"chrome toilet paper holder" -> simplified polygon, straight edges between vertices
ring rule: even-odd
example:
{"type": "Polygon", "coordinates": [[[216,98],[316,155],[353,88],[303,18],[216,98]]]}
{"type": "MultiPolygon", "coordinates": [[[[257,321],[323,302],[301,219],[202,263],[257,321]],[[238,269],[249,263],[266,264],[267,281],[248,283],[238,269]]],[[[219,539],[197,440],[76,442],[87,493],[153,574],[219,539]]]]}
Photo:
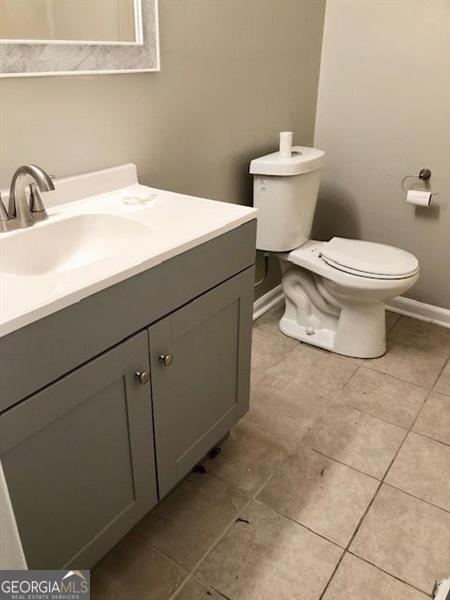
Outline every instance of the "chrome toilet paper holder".
{"type": "MultiPolygon", "coordinates": [[[[406,175],[401,181],[401,189],[407,193],[411,188],[405,188],[405,182],[411,178],[420,180],[424,182],[428,182],[431,179],[432,173],[431,169],[427,168],[422,168],[417,175],[406,175]]],[[[434,192],[430,191],[431,196],[438,195],[440,192],[434,192]]]]}

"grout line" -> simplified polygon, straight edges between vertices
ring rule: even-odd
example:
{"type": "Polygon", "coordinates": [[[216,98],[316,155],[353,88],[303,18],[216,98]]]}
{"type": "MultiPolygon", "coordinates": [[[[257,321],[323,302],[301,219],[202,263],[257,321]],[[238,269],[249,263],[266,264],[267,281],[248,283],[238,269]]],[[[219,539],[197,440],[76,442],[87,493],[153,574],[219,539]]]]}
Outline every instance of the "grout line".
{"type": "Polygon", "coordinates": [[[206,558],[214,549],[233,526],[236,522],[238,518],[242,515],[251,503],[256,497],[260,492],[272,476],[274,472],[277,467],[274,468],[262,483],[239,511],[235,514],[233,518],[200,559],[192,570],[192,574],[196,571],[201,564],[206,558]]]}
{"type": "MultiPolygon", "coordinates": [[[[190,571],[185,581],[177,588],[172,596],[170,596],[169,600],[175,600],[176,596],[192,577],[201,564],[214,549],[233,526],[237,520],[261,491],[268,482],[280,465],[276,465],[270,472],[261,484],[243,506],[233,517],[220,534],[216,538],[190,571]]],[[[209,474],[209,475],[223,484],[229,489],[239,491],[235,487],[225,483],[213,475],[209,474]]],[[[201,582],[212,588],[225,598],[226,598],[220,590],[216,589],[208,581],[201,580],[201,582]]]]}
{"type": "Polygon", "coordinates": [[[422,433],[418,431],[412,430],[409,432],[429,440],[440,444],[446,447],[450,447],[450,443],[444,442],[435,438],[433,438],[428,435],[422,433]]]}
{"type": "MultiPolygon", "coordinates": [[[[409,428],[394,422],[385,418],[383,418],[378,415],[368,411],[358,406],[355,406],[345,401],[341,401],[340,404],[352,409],[357,410],[368,416],[388,425],[404,430],[409,431],[409,428]]],[[[422,410],[422,406],[418,411],[422,410]]]]}
{"type": "Polygon", "coordinates": [[[382,479],[376,477],[355,467],[348,464],[340,460],[330,456],[319,450],[311,446],[302,446],[330,460],[348,468],[356,472],[374,480],[381,483],[382,479]]]}
{"type": "Polygon", "coordinates": [[[327,542],[332,544],[338,548],[345,553],[345,546],[342,545],[320,533],[301,522],[280,511],[280,510],[276,508],[262,500],[255,498],[254,501],[262,504],[266,508],[289,521],[297,525],[313,534],[327,542]]]}
{"type": "MultiPolygon", "coordinates": [[[[365,360],[362,366],[364,366],[369,369],[376,372],[386,376],[391,377],[401,382],[411,385],[416,386],[428,392],[432,391],[433,388],[437,382],[437,380],[430,386],[425,386],[409,380],[401,378],[396,375],[380,370],[373,366],[369,366],[372,364],[368,361],[377,360],[379,359],[365,359],[365,360]]],[[[408,348],[413,348],[410,346],[403,345],[408,348]]],[[[389,352],[387,350],[386,354],[389,352]]],[[[381,358],[383,357],[378,357],[381,358]]]]}
{"type": "Polygon", "coordinates": [[[375,492],[373,497],[366,508],[357,525],[353,533],[333,571],[318,600],[323,600],[324,596],[333,580],[336,573],[340,566],[345,555],[348,551],[365,517],[370,509],[382,486],[382,481],[380,481],[378,486],[375,492]]]}
{"type": "Polygon", "coordinates": [[[385,481],[384,484],[385,485],[394,489],[408,496],[426,504],[438,510],[440,510],[449,514],[450,514],[450,510],[442,507],[424,499],[417,496],[409,492],[402,488],[398,487],[395,485],[389,482],[385,481]]]}
{"type": "MultiPolygon", "coordinates": [[[[253,497],[247,500],[247,501],[241,509],[237,511],[230,521],[225,527],[222,531],[215,539],[201,557],[190,570],[187,578],[180,587],[175,590],[174,595],[171,596],[169,600],[174,600],[181,589],[185,586],[187,582],[194,574],[200,565],[231,528],[236,521],[236,520],[248,506],[253,499],[253,497]]],[[[210,583],[204,582],[208,585],[210,583]]]]}
{"type": "MultiPolygon", "coordinates": [[[[423,593],[423,591],[391,574],[350,551],[350,547],[359,531],[364,520],[383,486],[387,485],[435,508],[447,511],[385,482],[387,476],[391,468],[411,431],[445,367],[444,365],[431,388],[422,386],[370,367],[368,361],[364,359],[356,368],[344,385],[333,395],[329,397],[327,405],[335,402],[337,398],[362,367],[371,369],[383,374],[426,390],[427,394],[411,425],[408,429],[399,425],[385,421],[377,416],[367,413],[359,408],[350,407],[381,421],[404,430],[405,435],[381,480],[375,477],[322,453],[314,448],[309,448],[318,454],[345,466],[378,482],[378,486],[371,500],[365,510],[347,544],[344,548],[335,542],[273,508],[257,498],[260,493],[282,464],[288,460],[290,454],[275,467],[271,471],[259,487],[232,519],[190,571],[184,581],[175,591],[169,600],[173,600],[194,576],[195,573],[203,562],[231,529],[238,519],[253,501],[259,502],[270,510],[334,545],[343,551],[329,579],[318,600],[322,600],[336,573],[346,553],[355,556],[395,579],[423,593]]],[[[265,370],[272,369],[281,363],[288,356],[304,344],[299,342],[300,346],[295,346],[265,370]]],[[[227,599],[220,591],[206,581],[199,580],[213,589],[222,596],[227,599]]],[[[399,318],[389,331],[398,324],[402,317],[399,318]]],[[[302,439],[298,444],[297,449],[302,446],[302,439]]],[[[231,487],[227,483],[225,487],[231,487]]]]}
{"type": "Polygon", "coordinates": [[[189,581],[191,581],[192,577],[192,573],[189,573],[186,578],[174,592],[169,598],[169,600],[175,599],[181,591],[185,588],[189,581]]]}
{"type": "Polygon", "coordinates": [[[160,550],[156,547],[149,541],[148,546],[157,554],[165,560],[166,560],[176,567],[180,570],[183,571],[187,578],[189,576],[189,572],[186,568],[173,558],[171,556],[167,555],[160,550]]]}
{"type": "Polygon", "coordinates": [[[392,574],[375,564],[363,557],[348,549],[347,553],[352,556],[371,566],[379,571],[408,586],[423,594],[427,597],[432,597],[429,593],[404,580],[397,576],[392,574]]]}
{"type": "MultiPolygon", "coordinates": [[[[350,547],[359,531],[366,516],[373,505],[384,483],[384,481],[406,440],[410,431],[412,426],[414,426],[417,416],[416,418],[400,444],[391,461],[386,471],[377,488],[373,497],[366,508],[355,529],[349,541],[341,558],[338,562],[319,599],[322,600],[334,577],[346,553],[349,552],[350,547]]],[[[422,405],[424,405],[429,394],[428,393],[422,405]]]]}

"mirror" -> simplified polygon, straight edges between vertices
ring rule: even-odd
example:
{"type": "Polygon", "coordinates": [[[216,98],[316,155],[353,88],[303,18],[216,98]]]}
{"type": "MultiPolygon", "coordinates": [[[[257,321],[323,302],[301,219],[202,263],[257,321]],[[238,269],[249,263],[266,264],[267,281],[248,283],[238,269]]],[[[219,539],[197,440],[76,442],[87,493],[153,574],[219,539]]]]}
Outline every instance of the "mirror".
{"type": "Polygon", "coordinates": [[[0,0],[0,39],[5,42],[22,43],[71,43],[94,44],[142,44],[139,3],[135,0],[0,0]]]}
{"type": "Polygon", "coordinates": [[[9,77],[138,72],[160,71],[158,20],[158,0],[0,0],[0,77],[9,77]]]}

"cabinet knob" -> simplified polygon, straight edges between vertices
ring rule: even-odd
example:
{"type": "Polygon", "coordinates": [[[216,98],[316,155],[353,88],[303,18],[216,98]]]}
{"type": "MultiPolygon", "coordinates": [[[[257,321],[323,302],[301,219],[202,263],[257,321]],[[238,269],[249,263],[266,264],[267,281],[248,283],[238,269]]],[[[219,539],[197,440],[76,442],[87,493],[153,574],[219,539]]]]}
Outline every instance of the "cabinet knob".
{"type": "Polygon", "coordinates": [[[135,377],[138,382],[142,385],[144,385],[148,383],[150,378],[149,377],[149,373],[146,371],[136,371],[135,373],[135,377]]]}
{"type": "Polygon", "coordinates": [[[159,356],[159,360],[162,364],[163,365],[167,367],[171,366],[174,360],[174,355],[170,353],[166,354],[162,354],[159,356]]]}

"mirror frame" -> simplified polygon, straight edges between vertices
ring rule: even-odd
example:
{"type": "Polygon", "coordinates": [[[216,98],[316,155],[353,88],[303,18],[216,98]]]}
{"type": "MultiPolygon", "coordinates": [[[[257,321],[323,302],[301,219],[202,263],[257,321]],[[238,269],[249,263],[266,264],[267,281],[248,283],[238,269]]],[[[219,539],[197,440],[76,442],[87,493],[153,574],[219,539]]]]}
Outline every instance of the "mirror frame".
{"type": "Polygon", "coordinates": [[[141,10],[142,43],[114,43],[88,44],[62,42],[36,43],[30,42],[18,43],[0,42],[0,77],[15,77],[69,75],[82,75],[160,71],[159,25],[158,18],[158,0],[138,0],[137,4],[141,10]]]}

